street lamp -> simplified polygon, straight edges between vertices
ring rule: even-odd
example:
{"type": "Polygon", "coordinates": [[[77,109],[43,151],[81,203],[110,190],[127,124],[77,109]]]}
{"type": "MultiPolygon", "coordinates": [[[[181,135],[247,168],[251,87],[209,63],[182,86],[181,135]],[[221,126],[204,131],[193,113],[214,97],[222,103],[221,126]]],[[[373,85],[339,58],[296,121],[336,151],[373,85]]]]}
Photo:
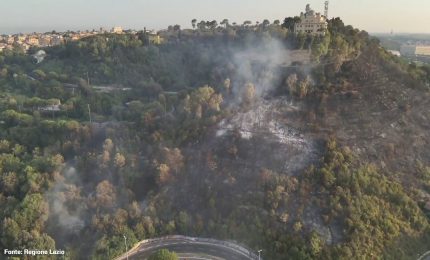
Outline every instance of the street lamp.
{"type": "Polygon", "coordinates": [[[128,252],[127,241],[127,237],[124,235],[123,235],[125,243],[126,251],[126,259],[128,260],[128,252]]]}
{"type": "Polygon", "coordinates": [[[262,249],[258,250],[258,260],[261,260],[261,254],[262,250],[260,250],[262,249]]]}

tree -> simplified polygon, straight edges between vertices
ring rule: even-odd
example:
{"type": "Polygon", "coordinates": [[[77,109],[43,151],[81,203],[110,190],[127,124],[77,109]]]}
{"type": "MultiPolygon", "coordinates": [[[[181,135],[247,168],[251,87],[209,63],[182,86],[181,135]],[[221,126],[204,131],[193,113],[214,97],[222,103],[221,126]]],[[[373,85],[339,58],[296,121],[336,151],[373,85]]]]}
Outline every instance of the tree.
{"type": "Polygon", "coordinates": [[[111,159],[111,152],[113,151],[114,145],[111,139],[110,138],[106,138],[103,144],[103,151],[101,155],[101,166],[104,168],[108,167],[108,165],[111,159]]]}
{"type": "Polygon", "coordinates": [[[280,26],[280,19],[279,21],[278,19],[274,21],[274,24],[278,26],[279,24],[280,26]]]}
{"type": "Polygon", "coordinates": [[[256,97],[256,90],[255,85],[251,83],[247,83],[245,86],[244,90],[242,94],[242,100],[245,105],[249,105],[253,103],[256,97]]]}
{"type": "Polygon", "coordinates": [[[296,16],[294,17],[289,17],[285,18],[283,25],[282,23],[282,27],[283,27],[289,30],[290,31],[294,31],[295,24],[300,22],[301,21],[300,17],[296,16]]]}
{"type": "Polygon", "coordinates": [[[302,230],[303,226],[303,224],[299,221],[297,221],[293,226],[293,230],[296,232],[300,232],[302,230]]]}
{"type": "Polygon", "coordinates": [[[263,28],[265,28],[270,25],[270,21],[266,19],[265,19],[262,24],[263,28]]]}
{"type": "Polygon", "coordinates": [[[165,148],[162,151],[162,161],[168,166],[170,170],[175,171],[173,172],[177,174],[184,166],[184,157],[182,154],[180,149],[176,148],[173,149],[165,148]]]}
{"type": "Polygon", "coordinates": [[[215,30],[217,28],[218,24],[216,20],[212,20],[214,21],[211,21],[207,24],[209,24],[209,28],[212,30],[215,30]]]}
{"type": "Polygon", "coordinates": [[[184,211],[180,211],[177,217],[177,225],[178,230],[180,233],[185,234],[189,231],[189,227],[191,223],[191,219],[188,213],[184,211]]]}
{"type": "Polygon", "coordinates": [[[189,113],[194,114],[195,118],[200,118],[208,113],[213,112],[219,112],[221,103],[223,102],[223,98],[221,94],[217,94],[213,88],[207,85],[192,92],[191,95],[186,97],[183,102],[184,104],[184,110],[189,113]]]}
{"type": "Polygon", "coordinates": [[[286,81],[287,87],[288,87],[288,91],[290,95],[295,95],[297,91],[297,86],[298,78],[296,73],[289,75],[286,81]]]}
{"type": "Polygon", "coordinates": [[[220,23],[220,24],[225,26],[226,29],[229,25],[229,20],[227,19],[223,19],[220,23]]]}
{"type": "Polygon", "coordinates": [[[191,23],[194,30],[196,27],[197,20],[196,19],[192,19],[191,23]]]}
{"type": "Polygon", "coordinates": [[[171,177],[170,173],[170,169],[168,165],[164,164],[160,164],[157,169],[158,169],[157,183],[160,185],[164,184],[170,181],[171,177]]]}
{"type": "Polygon", "coordinates": [[[116,167],[121,168],[125,166],[126,162],[126,160],[124,156],[120,153],[116,153],[115,157],[114,158],[114,162],[116,167]]]}
{"type": "Polygon", "coordinates": [[[110,158],[110,153],[108,151],[104,150],[102,153],[101,158],[101,165],[99,165],[103,168],[107,168],[109,164],[110,160],[111,156],[110,158]]]}
{"type": "Polygon", "coordinates": [[[201,30],[205,30],[207,26],[207,23],[206,22],[202,20],[203,21],[200,21],[197,25],[198,29],[201,30]]]}
{"type": "Polygon", "coordinates": [[[112,152],[112,151],[114,147],[113,141],[109,138],[105,139],[103,146],[103,150],[105,151],[112,152]]]}
{"type": "Polygon", "coordinates": [[[114,187],[109,181],[105,180],[104,180],[97,185],[96,190],[96,201],[97,205],[95,206],[109,208],[113,207],[116,203],[116,191],[114,187]]]}
{"type": "Polygon", "coordinates": [[[176,31],[180,31],[181,30],[181,26],[177,24],[173,26],[173,30],[176,31]]]}
{"type": "Polygon", "coordinates": [[[10,172],[6,173],[3,173],[0,180],[2,185],[0,187],[2,187],[3,194],[13,194],[15,191],[18,185],[18,178],[15,172],[10,172]]]}
{"type": "Polygon", "coordinates": [[[300,98],[304,98],[308,93],[310,90],[311,84],[311,80],[309,76],[306,77],[306,78],[299,83],[299,96],[300,98]]]}
{"type": "Polygon", "coordinates": [[[49,209],[48,203],[44,199],[41,194],[34,193],[36,194],[28,194],[21,203],[19,208],[16,209],[13,215],[13,218],[18,224],[22,229],[32,229],[40,231],[43,227],[46,220],[48,219],[49,209]]]}
{"type": "Polygon", "coordinates": [[[1,234],[0,238],[1,244],[7,248],[14,248],[21,245],[17,244],[20,242],[20,238],[22,231],[22,227],[14,220],[10,218],[4,218],[2,222],[2,227],[0,230],[0,234],[1,234]]]}
{"type": "Polygon", "coordinates": [[[172,252],[166,249],[161,249],[156,252],[149,257],[148,260],[177,260],[179,259],[176,253],[174,252],[172,252]]]}
{"type": "Polygon", "coordinates": [[[33,75],[38,79],[42,80],[46,78],[46,75],[44,71],[38,69],[33,71],[33,75]]]}
{"type": "Polygon", "coordinates": [[[252,22],[248,20],[247,20],[243,22],[243,26],[246,27],[252,24],[252,22]]]}
{"type": "Polygon", "coordinates": [[[312,55],[315,61],[316,60],[318,62],[320,61],[320,57],[321,57],[327,54],[329,50],[330,40],[330,34],[328,33],[321,38],[320,38],[314,41],[312,45],[312,55]]]}
{"type": "Polygon", "coordinates": [[[223,85],[227,93],[230,93],[231,91],[231,81],[228,77],[227,80],[226,78],[223,85]]]}
{"type": "Polygon", "coordinates": [[[323,246],[323,242],[319,235],[314,230],[311,234],[310,241],[310,247],[312,254],[316,257],[319,255],[322,250],[323,246]]]}

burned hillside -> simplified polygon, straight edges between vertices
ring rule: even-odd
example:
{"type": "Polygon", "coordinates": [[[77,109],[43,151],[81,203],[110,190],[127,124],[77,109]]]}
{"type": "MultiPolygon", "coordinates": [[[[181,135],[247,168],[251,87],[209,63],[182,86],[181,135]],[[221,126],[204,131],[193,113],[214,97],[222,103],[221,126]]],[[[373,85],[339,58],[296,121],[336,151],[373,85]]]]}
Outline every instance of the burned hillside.
{"type": "Polygon", "coordinates": [[[36,65],[30,56],[17,52],[0,53],[1,121],[0,127],[1,215],[0,243],[3,248],[66,248],[70,259],[78,259],[83,254],[93,259],[111,259],[124,252],[124,235],[130,245],[144,239],[179,234],[238,241],[254,249],[264,249],[266,259],[325,259],[384,258],[407,259],[413,254],[427,250],[430,235],[429,212],[425,205],[430,201],[429,120],[428,74],[425,68],[410,66],[388,53],[367,33],[343,24],[339,18],[329,20],[327,33],[316,36],[292,33],[279,23],[252,26],[238,25],[212,28],[205,25],[192,30],[175,29],[164,31],[166,42],[149,44],[145,32],[99,35],[45,49],[47,56],[36,65]],[[56,111],[40,111],[56,103],[56,111]]]}

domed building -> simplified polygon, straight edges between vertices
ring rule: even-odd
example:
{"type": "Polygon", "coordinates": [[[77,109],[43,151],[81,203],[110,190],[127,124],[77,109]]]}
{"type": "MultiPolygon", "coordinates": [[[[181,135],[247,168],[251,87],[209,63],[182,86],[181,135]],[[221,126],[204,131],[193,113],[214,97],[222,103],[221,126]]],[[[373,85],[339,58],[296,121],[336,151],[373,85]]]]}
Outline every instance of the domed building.
{"type": "Polygon", "coordinates": [[[300,17],[301,21],[300,22],[295,24],[295,28],[294,29],[296,33],[303,33],[315,35],[325,35],[327,27],[327,20],[325,16],[312,10],[309,4],[307,4],[306,7],[306,11],[305,13],[301,12],[300,17]]]}

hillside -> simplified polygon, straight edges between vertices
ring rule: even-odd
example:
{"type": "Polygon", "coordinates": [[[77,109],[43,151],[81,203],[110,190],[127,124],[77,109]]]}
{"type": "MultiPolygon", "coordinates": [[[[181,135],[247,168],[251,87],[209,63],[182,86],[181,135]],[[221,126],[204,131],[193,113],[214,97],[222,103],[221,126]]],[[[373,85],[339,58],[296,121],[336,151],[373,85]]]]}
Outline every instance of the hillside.
{"type": "Polygon", "coordinates": [[[429,250],[430,236],[430,135],[428,131],[430,121],[430,69],[407,64],[386,52],[375,38],[336,19],[330,20],[328,34],[320,37],[292,34],[278,23],[255,26],[230,26],[189,30],[171,29],[161,33],[165,41],[162,45],[151,44],[146,34],[100,35],[46,49],[47,57],[39,63],[19,50],[0,53],[0,166],[1,216],[0,242],[1,248],[64,248],[69,259],[110,259],[125,252],[123,236],[132,244],[144,239],[173,234],[187,235],[239,241],[254,249],[263,248],[265,259],[355,259],[368,258],[415,259],[417,254],[429,250]]]}

